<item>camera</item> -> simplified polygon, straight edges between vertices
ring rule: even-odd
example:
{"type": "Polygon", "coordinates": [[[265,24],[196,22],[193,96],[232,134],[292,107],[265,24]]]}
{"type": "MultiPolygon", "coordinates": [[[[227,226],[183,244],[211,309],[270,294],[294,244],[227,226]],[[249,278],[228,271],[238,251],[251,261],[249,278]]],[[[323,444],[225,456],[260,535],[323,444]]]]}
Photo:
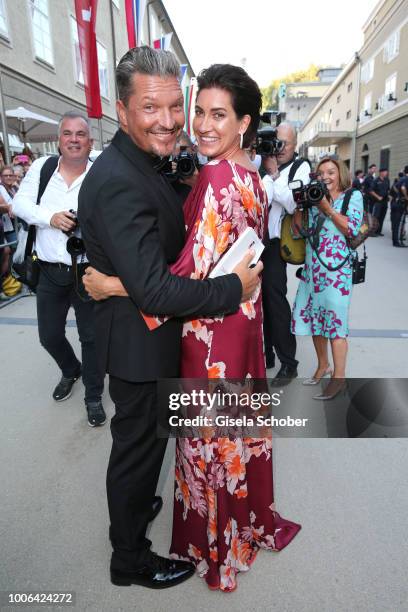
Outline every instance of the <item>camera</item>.
{"type": "Polygon", "coordinates": [[[180,146],[180,154],[168,161],[160,171],[172,182],[181,179],[189,178],[193,175],[196,169],[199,169],[199,163],[196,154],[192,154],[187,151],[187,146],[180,146]],[[177,167],[173,170],[173,163],[177,167]]]}
{"type": "Polygon", "coordinates": [[[304,186],[302,180],[296,180],[289,183],[288,186],[292,191],[294,200],[298,208],[302,210],[309,208],[320,203],[323,198],[326,197],[330,200],[330,195],[328,190],[326,184],[317,178],[317,174],[313,173],[310,173],[310,183],[304,186]]]}
{"type": "Polygon", "coordinates": [[[68,210],[74,217],[73,222],[74,220],[75,226],[70,230],[62,232],[67,235],[68,239],[66,245],[66,249],[69,254],[75,259],[79,256],[85,254],[86,250],[85,245],[82,239],[78,220],[76,211],[72,209],[68,210]]]}
{"type": "Polygon", "coordinates": [[[256,153],[262,156],[262,157],[275,156],[282,150],[284,146],[284,142],[277,138],[277,130],[270,127],[262,128],[257,131],[256,142],[256,153]]]}

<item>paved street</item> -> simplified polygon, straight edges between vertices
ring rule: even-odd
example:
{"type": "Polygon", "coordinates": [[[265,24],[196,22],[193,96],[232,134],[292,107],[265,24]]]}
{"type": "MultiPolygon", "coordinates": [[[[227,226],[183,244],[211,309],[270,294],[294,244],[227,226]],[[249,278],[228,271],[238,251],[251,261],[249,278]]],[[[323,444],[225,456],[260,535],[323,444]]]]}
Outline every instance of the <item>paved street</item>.
{"type": "MultiPolygon", "coordinates": [[[[0,309],[2,368],[0,471],[2,486],[0,521],[1,542],[0,591],[76,591],[76,609],[82,612],[145,611],[269,610],[297,612],[386,612],[408,610],[408,588],[405,570],[408,566],[407,501],[408,444],[406,439],[274,439],[274,465],[276,502],[279,513],[302,524],[302,530],[290,546],[278,555],[262,551],[249,572],[238,577],[238,590],[231,594],[210,591],[199,577],[163,593],[135,587],[123,588],[111,586],[108,575],[109,545],[107,535],[108,521],[104,479],[110,444],[109,428],[92,429],[87,425],[82,400],[82,383],[77,384],[71,399],[56,405],[50,395],[59,377],[58,369],[38,343],[34,297],[27,297],[0,309]]],[[[408,249],[392,248],[388,221],[385,237],[368,240],[367,282],[353,290],[348,376],[352,377],[408,377],[408,249]]],[[[173,477],[172,464],[174,445],[170,444],[159,483],[166,504],[152,527],[150,536],[158,553],[167,554],[170,538],[173,477]]],[[[299,340],[300,377],[313,374],[314,362],[311,338],[299,340]]],[[[290,269],[290,295],[292,300],[296,290],[295,269],[290,269]]],[[[72,324],[66,333],[78,349],[76,330],[72,324]]],[[[114,412],[106,391],[104,403],[110,416],[114,412]]]]}

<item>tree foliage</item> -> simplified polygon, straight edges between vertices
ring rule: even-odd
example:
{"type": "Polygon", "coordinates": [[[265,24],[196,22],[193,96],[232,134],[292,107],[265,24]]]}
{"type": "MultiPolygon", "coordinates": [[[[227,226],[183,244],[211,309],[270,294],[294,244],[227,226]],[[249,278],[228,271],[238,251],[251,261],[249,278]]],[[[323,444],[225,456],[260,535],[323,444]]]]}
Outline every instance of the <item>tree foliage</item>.
{"type": "Polygon", "coordinates": [[[311,63],[310,66],[306,69],[296,71],[279,78],[272,80],[269,86],[261,89],[263,97],[263,107],[265,111],[267,109],[278,110],[278,95],[279,85],[282,83],[292,83],[309,82],[318,80],[317,73],[321,67],[311,63]]]}

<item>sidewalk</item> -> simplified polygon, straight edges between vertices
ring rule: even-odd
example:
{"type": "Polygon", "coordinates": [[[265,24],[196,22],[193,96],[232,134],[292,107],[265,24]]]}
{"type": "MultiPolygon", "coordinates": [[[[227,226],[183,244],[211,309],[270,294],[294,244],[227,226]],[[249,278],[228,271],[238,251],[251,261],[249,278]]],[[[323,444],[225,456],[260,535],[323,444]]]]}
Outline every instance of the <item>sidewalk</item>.
{"type": "MultiPolygon", "coordinates": [[[[406,439],[274,439],[275,492],[277,509],[282,515],[302,524],[302,530],[287,549],[278,554],[261,551],[249,573],[238,575],[238,590],[230,594],[209,591],[204,581],[196,577],[177,587],[161,592],[134,587],[120,588],[110,585],[108,571],[110,549],[107,534],[108,517],[105,490],[105,473],[110,447],[109,428],[92,429],[86,424],[82,383],[77,384],[71,399],[56,405],[50,395],[59,377],[58,369],[38,343],[34,298],[26,297],[0,310],[0,327],[3,355],[0,415],[2,426],[0,456],[2,491],[0,517],[1,546],[0,591],[76,591],[76,610],[83,612],[211,611],[216,610],[299,612],[375,612],[407,610],[408,606],[408,540],[406,527],[408,446],[406,439]]],[[[387,224],[387,237],[368,240],[367,283],[355,288],[352,302],[350,351],[347,374],[352,377],[408,377],[408,249],[393,249],[387,224]]],[[[167,555],[171,526],[174,440],[169,445],[159,482],[165,504],[150,533],[154,549],[167,555]]],[[[298,348],[300,377],[313,373],[314,361],[311,338],[300,338],[298,348]]],[[[296,293],[295,266],[289,270],[291,301],[296,293]]],[[[72,324],[66,333],[78,349],[76,330],[72,324]]],[[[114,410],[106,391],[104,401],[109,417],[114,410]]],[[[28,610],[63,609],[58,607],[32,606],[28,610]]]]}

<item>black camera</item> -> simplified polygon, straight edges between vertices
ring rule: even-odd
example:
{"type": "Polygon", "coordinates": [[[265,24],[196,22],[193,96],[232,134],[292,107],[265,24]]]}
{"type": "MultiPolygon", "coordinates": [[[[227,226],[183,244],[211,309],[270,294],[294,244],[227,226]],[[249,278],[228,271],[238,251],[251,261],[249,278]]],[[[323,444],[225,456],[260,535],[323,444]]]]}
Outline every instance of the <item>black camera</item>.
{"type": "Polygon", "coordinates": [[[85,245],[82,239],[78,220],[76,211],[72,209],[68,210],[75,218],[73,219],[75,226],[71,230],[62,232],[68,236],[66,247],[67,252],[75,259],[80,256],[86,253],[85,245]]]}
{"type": "Polygon", "coordinates": [[[72,229],[68,230],[62,230],[64,234],[65,234],[68,236],[73,236],[76,232],[79,226],[79,222],[77,217],[77,213],[75,210],[71,209],[69,211],[74,217],[75,218],[71,220],[73,221],[75,225],[72,229]]]}
{"type": "Polygon", "coordinates": [[[270,127],[266,127],[268,128],[263,128],[257,131],[256,144],[256,153],[263,157],[274,156],[281,152],[284,146],[284,142],[277,138],[277,130],[270,127]]]}
{"type": "Polygon", "coordinates": [[[310,208],[320,203],[324,197],[330,198],[329,192],[325,183],[318,179],[316,173],[310,173],[310,183],[304,186],[302,180],[296,180],[289,183],[289,187],[293,193],[293,198],[298,208],[302,210],[305,209],[310,208]]]}
{"type": "Polygon", "coordinates": [[[167,162],[160,171],[172,182],[177,180],[192,177],[196,169],[199,169],[199,164],[197,156],[188,152],[186,146],[180,146],[180,151],[179,155],[167,161],[167,162]],[[173,171],[173,164],[177,165],[173,171]]]}

